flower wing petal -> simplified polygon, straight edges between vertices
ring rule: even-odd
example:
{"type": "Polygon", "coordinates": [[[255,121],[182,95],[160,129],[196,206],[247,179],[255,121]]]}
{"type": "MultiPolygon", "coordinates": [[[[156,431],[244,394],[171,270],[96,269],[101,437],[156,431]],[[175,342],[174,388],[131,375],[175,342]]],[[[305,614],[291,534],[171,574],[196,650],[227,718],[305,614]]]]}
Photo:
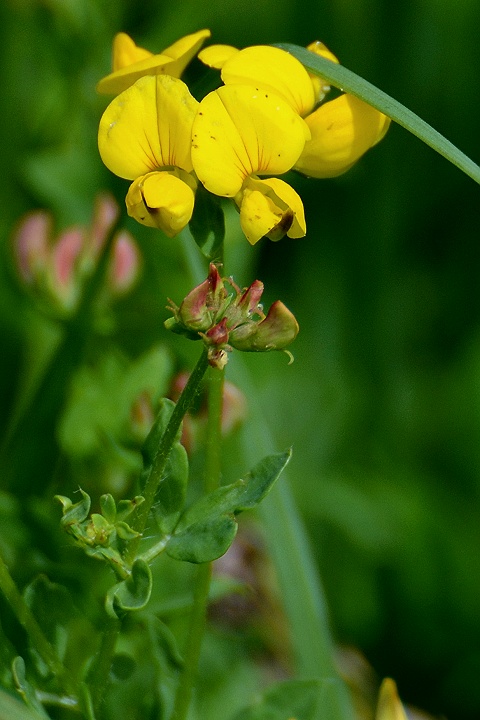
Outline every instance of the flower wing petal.
{"type": "Polygon", "coordinates": [[[272,90],[282,97],[297,113],[303,117],[313,110],[315,102],[315,94],[311,79],[302,64],[290,54],[278,48],[267,46],[251,46],[233,54],[231,58],[224,64],[221,73],[222,79],[225,84],[251,84],[255,87],[272,90]]]}
{"type": "Polygon", "coordinates": [[[200,104],[193,127],[192,162],[199,179],[210,192],[227,197],[234,197],[241,188],[244,180],[251,174],[281,174],[288,171],[297,160],[309,135],[306,124],[281,97],[276,94],[258,90],[251,86],[231,85],[222,87],[206,96],[200,104]]]}
{"type": "Polygon", "coordinates": [[[240,220],[242,229],[248,240],[253,245],[265,236],[276,242],[286,235],[292,238],[303,237],[306,233],[306,228],[303,204],[300,197],[292,187],[280,179],[271,178],[266,180],[250,179],[246,182],[240,201],[240,220]]]}
{"type": "Polygon", "coordinates": [[[371,147],[381,140],[389,127],[390,119],[363,101],[349,94],[344,94],[320,107],[305,120],[311,131],[312,138],[305,145],[304,151],[295,165],[295,169],[308,176],[318,178],[334,177],[346,171],[371,147]]]}
{"type": "Polygon", "coordinates": [[[240,51],[236,48],[229,45],[215,44],[203,49],[198,55],[199,60],[209,67],[217,69],[221,69],[228,60],[240,51]]]}
{"type": "Polygon", "coordinates": [[[142,224],[161,229],[168,237],[174,237],[187,225],[191,218],[194,206],[194,192],[191,186],[171,172],[153,172],[136,180],[131,186],[127,194],[126,201],[128,214],[142,224]]]}
{"type": "Polygon", "coordinates": [[[180,80],[164,75],[146,76],[115,98],[106,109],[100,121],[98,141],[100,154],[105,165],[118,176],[131,180],[158,168],[172,165],[180,167],[188,172],[192,169],[190,150],[191,127],[198,103],[190,94],[186,85],[180,80]]]}

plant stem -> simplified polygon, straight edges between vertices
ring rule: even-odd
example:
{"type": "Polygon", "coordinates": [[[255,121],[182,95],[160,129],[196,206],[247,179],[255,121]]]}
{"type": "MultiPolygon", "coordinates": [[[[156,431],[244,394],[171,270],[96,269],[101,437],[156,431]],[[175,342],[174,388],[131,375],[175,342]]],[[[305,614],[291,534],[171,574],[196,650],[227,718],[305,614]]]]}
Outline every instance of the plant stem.
{"type": "Polygon", "coordinates": [[[121,628],[121,621],[109,617],[102,633],[101,643],[96,657],[93,662],[88,675],[91,680],[88,684],[92,705],[96,712],[99,708],[100,702],[105,695],[105,691],[109,681],[109,674],[111,669],[113,656],[115,651],[116,642],[121,628]]]}
{"type": "MultiPolygon", "coordinates": [[[[202,642],[206,625],[206,620],[212,563],[204,563],[198,566],[194,595],[192,612],[190,617],[187,644],[185,650],[185,663],[178,683],[172,720],[186,720],[195,684],[202,642]]],[[[205,494],[213,492],[220,485],[221,467],[221,427],[224,371],[211,367],[209,379],[208,414],[204,486],[205,494]]]]}
{"type": "Polygon", "coordinates": [[[33,647],[54,675],[65,692],[69,695],[74,695],[75,685],[67,670],[61,662],[52,646],[44,634],[38,623],[17,587],[6,566],[0,554],[0,588],[20,624],[25,630],[33,647]]]}
{"type": "MultiPolygon", "coordinates": [[[[191,375],[176,404],[161,440],[142,494],[145,500],[139,507],[136,515],[131,524],[132,528],[141,534],[144,532],[150,511],[152,507],[158,487],[163,478],[169,455],[182,421],[197,393],[201,382],[208,366],[207,350],[204,348],[200,357],[191,375]]],[[[132,540],[126,557],[127,561],[132,562],[136,555],[140,538],[132,540]]]]}

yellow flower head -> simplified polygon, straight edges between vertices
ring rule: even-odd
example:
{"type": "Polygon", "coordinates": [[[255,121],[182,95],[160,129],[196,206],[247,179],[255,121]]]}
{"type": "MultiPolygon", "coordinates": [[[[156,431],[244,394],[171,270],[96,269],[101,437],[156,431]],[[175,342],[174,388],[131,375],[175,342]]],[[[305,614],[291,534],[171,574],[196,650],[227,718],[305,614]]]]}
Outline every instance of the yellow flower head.
{"type": "Polygon", "coordinates": [[[210,31],[205,29],[186,36],[167,48],[160,54],[155,55],[147,50],[137,46],[131,38],[125,33],[119,33],[115,36],[113,44],[113,72],[101,80],[97,86],[97,92],[105,94],[117,94],[125,90],[141,77],[148,75],[168,74],[173,77],[179,78],[187,65],[197,53],[203,43],[210,35],[210,31]]]}
{"type": "Polygon", "coordinates": [[[297,161],[310,134],[306,124],[287,102],[275,93],[249,85],[234,84],[222,87],[206,96],[201,102],[193,125],[192,162],[198,178],[208,191],[220,196],[234,198],[240,210],[242,227],[252,245],[265,235],[277,240],[285,234],[295,238],[306,234],[301,200],[291,187],[280,181],[259,181],[257,175],[276,175],[286,173],[297,161]]]}
{"type": "Polygon", "coordinates": [[[193,169],[191,155],[191,131],[198,104],[182,81],[167,75],[149,75],[142,78],[114,99],[106,109],[100,121],[98,140],[100,155],[105,164],[112,172],[120,177],[134,181],[129,189],[126,200],[128,213],[142,224],[159,228],[172,238],[189,223],[193,211],[196,182],[191,173],[193,169]]]}

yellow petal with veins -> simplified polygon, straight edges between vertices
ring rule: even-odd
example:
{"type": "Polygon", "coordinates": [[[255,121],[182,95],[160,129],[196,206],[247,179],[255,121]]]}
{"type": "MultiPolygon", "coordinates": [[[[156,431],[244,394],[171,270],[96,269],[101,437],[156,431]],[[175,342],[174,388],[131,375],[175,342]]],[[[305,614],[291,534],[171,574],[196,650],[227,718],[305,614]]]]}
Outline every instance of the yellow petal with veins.
{"type": "Polygon", "coordinates": [[[194,205],[194,189],[192,189],[191,183],[187,183],[176,174],[168,171],[150,173],[135,180],[130,187],[126,197],[127,213],[145,226],[160,228],[167,236],[174,237],[187,225],[192,216],[194,205]]]}
{"type": "Polygon", "coordinates": [[[106,166],[118,176],[131,180],[159,168],[169,166],[177,166],[189,173],[192,169],[190,150],[191,128],[198,104],[196,100],[191,96],[187,87],[181,80],[165,75],[144,77],[113,100],[104,112],[100,122],[98,142],[101,157],[106,166]]]}
{"type": "Polygon", "coordinates": [[[240,51],[236,48],[229,45],[215,44],[201,50],[198,55],[198,59],[206,65],[216,69],[221,69],[226,62],[234,55],[240,51]]]}
{"type": "Polygon", "coordinates": [[[168,74],[173,77],[179,77],[187,65],[197,53],[206,38],[210,36],[210,31],[205,29],[184,37],[174,43],[161,53],[154,55],[148,51],[135,45],[134,41],[124,33],[120,33],[114,38],[113,53],[113,72],[101,80],[97,85],[97,92],[107,94],[117,94],[125,90],[140,78],[146,75],[168,74]]]}
{"type": "Polygon", "coordinates": [[[274,178],[263,180],[251,178],[245,182],[244,187],[235,200],[240,208],[240,220],[242,229],[249,242],[253,245],[265,236],[276,242],[286,235],[292,238],[303,237],[306,233],[306,228],[303,204],[300,197],[291,186],[279,179],[274,178]]]}
{"type": "Polygon", "coordinates": [[[238,193],[247,177],[253,174],[277,175],[287,172],[298,159],[310,134],[306,124],[280,96],[267,91],[258,91],[253,86],[230,85],[222,87],[206,96],[201,102],[193,125],[192,138],[192,160],[195,172],[206,189],[219,196],[233,197],[238,193]]]}
{"type": "Polygon", "coordinates": [[[389,127],[390,119],[363,101],[349,94],[344,94],[320,107],[305,120],[311,131],[311,139],[305,145],[304,151],[295,165],[295,169],[308,176],[316,178],[334,177],[346,171],[371,147],[381,140],[389,127]]]}
{"type": "Polygon", "coordinates": [[[238,84],[250,84],[257,88],[273,91],[278,94],[302,117],[311,112],[315,104],[315,92],[309,74],[298,60],[288,53],[278,48],[267,46],[251,46],[233,54],[231,58],[223,65],[221,73],[222,79],[225,85],[238,84]]]}

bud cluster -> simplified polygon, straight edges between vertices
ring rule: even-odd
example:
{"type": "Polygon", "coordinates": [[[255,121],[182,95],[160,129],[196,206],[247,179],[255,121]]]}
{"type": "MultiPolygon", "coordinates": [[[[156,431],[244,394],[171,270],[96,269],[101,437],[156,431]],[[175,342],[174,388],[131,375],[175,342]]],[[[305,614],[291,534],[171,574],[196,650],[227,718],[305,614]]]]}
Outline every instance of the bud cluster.
{"type": "Polygon", "coordinates": [[[170,299],[168,308],[174,315],[165,322],[166,328],[195,340],[202,339],[208,350],[209,363],[214,367],[223,368],[228,360],[227,352],[233,349],[248,352],[264,352],[274,350],[284,350],[295,338],[298,332],[298,324],[294,316],[281,301],[274,302],[266,315],[260,302],[264,287],[262,281],[256,280],[247,288],[241,290],[231,278],[222,279],[216,266],[211,263],[208,278],[189,293],[178,308],[170,299]],[[232,293],[227,290],[226,285],[230,286],[232,293]]]}

